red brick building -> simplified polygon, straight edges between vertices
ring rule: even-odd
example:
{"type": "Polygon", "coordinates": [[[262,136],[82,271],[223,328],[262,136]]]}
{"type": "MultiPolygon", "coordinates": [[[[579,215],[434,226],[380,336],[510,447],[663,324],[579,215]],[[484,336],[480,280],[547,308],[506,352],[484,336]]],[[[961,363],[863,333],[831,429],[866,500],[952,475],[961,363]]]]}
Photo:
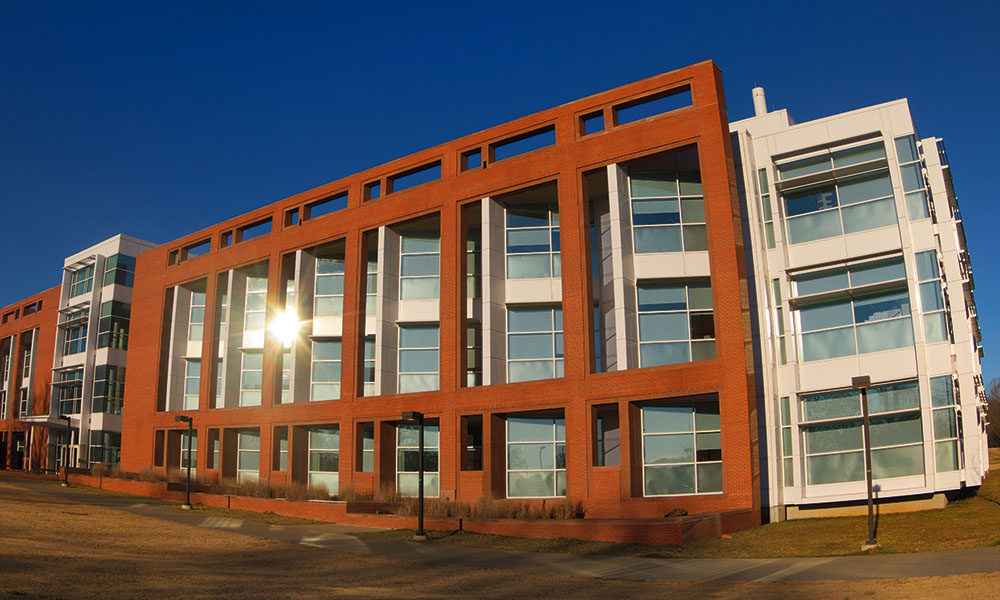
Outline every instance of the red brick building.
{"type": "Polygon", "coordinates": [[[23,470],[41,470],[46,468],[47,460],[48,430],[44,427],[36,427],[21,421],[36,415],[48,414],[57,318],[61,287],[57,286],[0,309],[0,468],[23,470]]]}
{"type": "Polygon", "coordinates": [[[566,497],[581,501],[593,517],[654,517],[680,507],[692,513],[759,508],[757,434],[744,255],[721,73],[712,62],[704,62],[553,108],[437,146],[274,203],[142,253],[137,260],[122,437],[122,469],[177,468],[188,459],[179,414],[194,417],[194,466],[199,476],[324,484],[333,496],[349,486],[362,493],[384,485],[411,494],[415,489],[415,430],[400,419],[404,411],[422,411],[428,426],[427,494],[472,503],[482,496],[541,499],[566,497]]]}

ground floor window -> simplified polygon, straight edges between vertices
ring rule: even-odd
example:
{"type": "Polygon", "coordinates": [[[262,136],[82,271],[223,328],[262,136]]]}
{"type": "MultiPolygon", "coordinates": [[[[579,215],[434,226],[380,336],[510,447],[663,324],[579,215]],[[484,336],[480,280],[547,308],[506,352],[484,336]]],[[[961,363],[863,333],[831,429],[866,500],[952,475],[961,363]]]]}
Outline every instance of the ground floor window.
{"type": "Polygon", "coordinates": [[[119,465],[120,460],[121,434],[116,432],[96,430],[90,430],[90,446],[89,450],[91,463],[102,463],[109,466],[119,465]]]}
{"type": "MultiPolygon", "coordinates": [[[[417,496],[419,491],[419,426],[409,424],[399,424],[397,428],[397,491],[404,496],[417,496]]],[[[439,496],[439,427],[437,423],[424,423],[424,496],[435,497],[439,496]]]]}
{"type": "Polygon", "coordinates": [[[689,402],[679,401],[648,403],[641,406],[642,436],[644,496],[656,496],[721,493],[723,489],[720,415],[718,400],[689,402]]]}
{"type": "MultiPolygon", "coordinates": [[[[806,479],[808,484],[813,485],[862,481],[865,477],[865,466],[861,397],[860,390],[846,389],[801,396],[803,421],[802,429],[805,451],[806,479]]],[[[872,475],[874,479],[919,475],[924,473],[922,429],[919,390],[916,380],[872,386],[867,393],[870,418],[870,436],[872,452],[872,475]]]]}
{"type": "Polygon", "coordinates": [[[186,430],[181,432],[180,451],[180,458],[179,467],[183,473],[186,473],[188,465],[190,464],[192,478],[196,477],[197,443],[197,431],[192,429],[190,443],[190,454],[188,451],[188,433],[186,430]]]}
{"type": "Polygon", "coordinates": [[[558,497],[566,495],[566,461],[565,422],[561,414],[557,416],[509,416],[506,421],[507,497],[512,498],[537,497],[558,497]]]}
{"type": "Polygon", "coordinates": [[[308,482],[310,486],[325,487],[329,495],[339,494],[339,427],[335,426],[326,427],[309,429],[309,459],[308,482]]]}
{"type": "Polygon", "coordinates": [[[242,430],[238,432],[237,483],[259,480],[259,467],[260,437],[259,430],[254,429],[252,430],[242,430]]]}

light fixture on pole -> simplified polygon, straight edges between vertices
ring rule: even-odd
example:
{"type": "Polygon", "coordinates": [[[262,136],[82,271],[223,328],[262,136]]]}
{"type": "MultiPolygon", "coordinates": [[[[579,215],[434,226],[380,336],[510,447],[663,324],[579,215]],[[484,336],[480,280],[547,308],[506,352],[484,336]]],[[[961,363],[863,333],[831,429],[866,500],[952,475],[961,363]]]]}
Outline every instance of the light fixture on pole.
{"type": "Polygon", "coordinates": [[[405,411],[402,415],[403,420],[417,422],[418,426],[418,527],[414,537],[415,540],[424,541],[428,539],[424,531],[424,417],[423,413],[415,411],[405,411]]]}
{"type": "Polygon", "coordinates": [[[185,422],[188,424],[186,465],[186,499],[181,508],[189,510],[192,508],[190,496],[191,486],[191,450],[193,425],[193,421],[192,417],[184,415],[177,415],[174,421],[181,422],[185,422]]]}
{"type": "Polygon", "coordinates": [[[861,400],[863,420],[863,429],[864,451],[868,507],[868,537],[866,542],[862,547],[862,551],[868,551],[879,547],[876,538],[873,513],[873,491],[869,412],[868,401],[868,389],[871,384],[871,376],[858,376],[852,378],[852,388],[861,392],[861,400]]]}
{"type": "Polygon", "coordinates": [[[62,487],[68,487],[68,473],[70,454],[71,430],[71,417],[68,415],[60,415],[59,418],[66,421],[66,440],[63,466],[64,474],[64,478],[62,483],[62,487]]]}

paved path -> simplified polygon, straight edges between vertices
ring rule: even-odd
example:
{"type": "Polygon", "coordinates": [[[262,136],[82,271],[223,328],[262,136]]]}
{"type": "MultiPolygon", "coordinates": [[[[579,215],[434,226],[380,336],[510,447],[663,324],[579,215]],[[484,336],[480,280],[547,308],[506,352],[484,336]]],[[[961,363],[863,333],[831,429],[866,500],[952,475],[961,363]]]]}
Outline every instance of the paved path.
{"type": "Polygon", "coordinates": [[[537,573],[637,580],[728,581],[798,581],[888,579],[979,573],[1000,571],[1000,547],[906,554],[836,557],[747,559],[652,559],[646,558],[523,552],[359,537],[351,534],[375,529],[335,524],[276,526],[179,510],[174,502],[133,497],[96,494],[80,489],[58,487],[49,481],[3,477],[3,482],[73,501],[121,510],[183,524],[287,542],[356,553],[424,562],[537,573]]]}

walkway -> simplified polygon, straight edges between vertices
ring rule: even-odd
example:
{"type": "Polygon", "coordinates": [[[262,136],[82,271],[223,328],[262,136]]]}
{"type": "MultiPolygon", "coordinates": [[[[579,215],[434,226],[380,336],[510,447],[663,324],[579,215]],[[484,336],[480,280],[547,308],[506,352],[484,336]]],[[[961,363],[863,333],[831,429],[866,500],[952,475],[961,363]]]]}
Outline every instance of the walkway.
{"type": "Polygon", "coordinates": [[[524,552],[357,537],[351,534],[375,529],[334,524],[279,526],[197,514],[176,509],[176,503],[153,499],[97,494],[78,489],[58,487],[51,481],[4,477],[3,482],[73,501],[120,510],[183,524],[315,547],[431,563],[536,573],[636,580],[726,581],[799,581],[889,579],[979,573],[1000,571],[1000,547],[906,554],[836,557],[748,559],[664,559],[524,552]]]}

